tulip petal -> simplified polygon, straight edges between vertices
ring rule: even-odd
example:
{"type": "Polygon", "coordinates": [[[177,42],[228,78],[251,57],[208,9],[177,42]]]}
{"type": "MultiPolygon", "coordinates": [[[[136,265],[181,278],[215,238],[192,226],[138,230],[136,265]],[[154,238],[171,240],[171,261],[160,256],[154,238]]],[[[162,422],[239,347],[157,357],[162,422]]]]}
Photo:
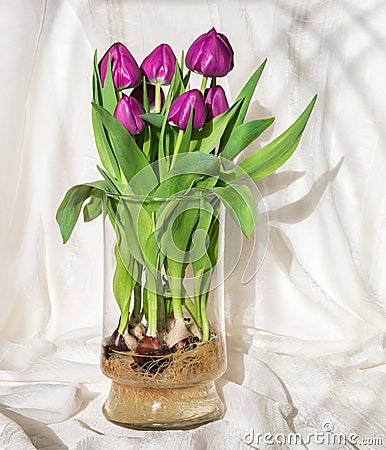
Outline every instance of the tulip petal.
{"type": "Polygon", "coordinates": [[[228,40],[225,35],[215,32],[217,31],[213,28],[207,33],[205,33],[198,37],[192,44],[188,50],[186,57],[186,65],[191,70],[200,73],[206,77],[224,77],[234,66],[234,52],[228,40]]]}
{"type": "Polygon", "coordinates": [[[207,122],[229,109],[229,105],[224,91],[221,86],[217,86],[207,89],[205,97],[205,103],[207,107],[207,122]]]}
{"type": "Polygon", "coordinates": [[[169,111],[168,120],[181,129],[186,129],[188,123],[192,108],[194,109],[193,129],[200,129],[204,125],[206,116],[206,108],[202,94],[199,90],[193,89],[182,94],[172,103],[169,111]]]}
{"type": "Polygon", "coordinates": [[[121,99],[118,103],[114,112],[114,116],[126,129],[130,134],[136,134],[142,131],[145,127],[145,123],[139,115],[146,113],[143,108],[136,98],[123,95],[121,99]]]}
{"type": "Polygon", "coordinates": [[[147,79],[152,84],[169,85],[171,82],[174,75],[176,63],[176,58],[172,49],[168,44],[160,44],[146,57],[142,63],[141,68],[147,79]]]}
{"type": "Polygon", "coordinates": [[[115,88],[119,90],[138,86],[141,82],[142,76],[139,68],[134,58],[124,44],[117,42],[112,45],[106,52],[99,63],[99,68],[102,86],[104,85],[104,83],[107,71],[109,57],[111,60],[112,72],[115,88]]]}

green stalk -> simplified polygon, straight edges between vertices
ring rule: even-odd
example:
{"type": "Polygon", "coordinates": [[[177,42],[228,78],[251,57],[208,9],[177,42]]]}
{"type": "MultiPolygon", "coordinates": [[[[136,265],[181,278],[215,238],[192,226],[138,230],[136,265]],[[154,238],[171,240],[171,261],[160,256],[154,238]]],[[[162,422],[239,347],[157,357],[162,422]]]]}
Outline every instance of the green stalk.
{"type": "Polygon", "coordinates": [[[138,317],[141,316],[141,284],[137,282],[134,288],[134,305],[133,309],[132,314],[134,317],[138,317]]]}
{"type": "Polygon", "coordinates": [[[175,319],[181,319],[183,318],[182,305],[182,301],[180,297],[172,297],[172,301],[174,316],[175,319]]]}
{"type": "Polygon", "coordinates": [[[210,328],[209,321],[207,315],[207,306],[209,294],[209,291],[211,283],[211,277],[210,272],[205,272],[201,279],[201,292],[204,293],[200,295],[200,308],[202,324],[202,328],[203,340],[206,341],[210,339],[210,328]]]}
{"type": "Polygon", "coordinates": [[[206,312],[207,305],[208,293],[207,293],[200,296],[200,304],[202,323],[202,337],[203,341],[208,341],[210,338],[210,332],[209,321],[207,315],[207,310],[206,312]]]}
{"type": "MultiPolygon", "coordinates": [[[[163,264],[163,260],[158,253],[157,262],[157,273],[156,271],[157,278],[156,282],[157,288],[157,309],[158,307],[157,316],[157,330],[162,331],[166,329],[166,309],[165,300],[163,294],[162,283],[161,272],[163,264]]],[[[153,214],[154,230],[155,228],[155,218],[153,214]]]]}
{"type": "Polygon", "coordinates": [[[157,330],[160,331],[166,330],[165,329],[166,318],[165,313],[165,306],[164,297],[161,295],[157,295],[157,330]]]}
{"type": "Polygon", "coordinates": [[[194,303],[187,297],[185,297],[183,301],[183,304],[189,313],[192,317],[194,321],[200,329],[201,328],[198,324],[197,317],[197,309],[194,303]]]}
{"type": "Polygon", "coordinates": [[[156,84],[155,87],[155,112],[158,113],[160,112],[161,108],[161,86],[160,84],[156,84]]]}
{"type": "Polygon", "coordinates": [[[148,289],[147,293],[148,303],[148,330],[147,335],[151,337],[156,337],[157,335],[157,300],[157,295],[154,291],[153,289],[148,289]]]}
{"type": "Polygon", "coordinates": [[[184,134],[184,130],[180,129],[178,133],[177,140],[174,149],[171,163],[170,168],[171,170],[173,167],[175,162],[176,156],[178,153],[179,149],[181,145],[184,134]]]}
{"type": "Polygon", "coordinates": [[[175,319],[179,319],[183,318],[182,305],[182,295],[181,281],[177,280],[172,276],[169,277],[169,282],[171,290],[172,296],[172,303],[174,315],[175,319]]]}
{"type": "Polygon", "coordinates": [[[200,330],[202,327],[202,319],[200,303],[200,296],[199,292],[200,292],[201,277],[195,277],[194,284],[194,294],[195,292],[194,301],[196,313],[196,323],[200,330]]]}
{"type": "Polygon", "coordinates": [[[205,94],[205,90],[207,85],[208,78],[204,76],[203,76],[201,85],[200,89],[203,95],[205,94]]]}
{"type": "Polygon", "coordinates": [[[117,100],[119,101],[122,97],[123,93],[122,95],[122,91],[116,91],[117,100]]]}

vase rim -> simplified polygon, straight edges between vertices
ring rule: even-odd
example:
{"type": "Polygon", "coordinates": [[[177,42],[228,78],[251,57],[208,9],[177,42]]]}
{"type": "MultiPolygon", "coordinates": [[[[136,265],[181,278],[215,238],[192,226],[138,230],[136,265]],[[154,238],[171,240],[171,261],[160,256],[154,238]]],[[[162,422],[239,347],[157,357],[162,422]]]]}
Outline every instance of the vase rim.
{"type": "Polygon", "coordinates": [[[103,192],[104,195],[108,197],[113,198],[120,200],[124,200],[136,202],[148,202],[163,203],[167,201],[173,200],[177,200],[181,201],[190,199],[194,199],[205,198],[205,199],[212,198],[218,198],[213,192],[208,191],[196,190],[193,195],[188,193],[192,191],[190,191],[183,194],[177,194],[167,197],[161,197],[149,195],[129,194],[125,193],[121,194],[110,192],[103,192]]]}

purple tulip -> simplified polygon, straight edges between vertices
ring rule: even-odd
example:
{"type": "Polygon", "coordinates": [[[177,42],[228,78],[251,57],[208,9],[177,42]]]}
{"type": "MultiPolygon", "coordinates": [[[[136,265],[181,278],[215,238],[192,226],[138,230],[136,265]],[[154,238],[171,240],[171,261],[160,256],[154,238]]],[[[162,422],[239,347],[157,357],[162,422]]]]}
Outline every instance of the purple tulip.
{"type": "Polygon", "coordinates": [[[141,67],[142,71],[146,76],[147,80],[152,84],[169,85],[171,82],[175,72],[176,61],[176,57],[171,47],[167,44],[160,44],[143,60],[141,67]]]}
{"type": "MultiPolygon", "coordinates": [[[[150,112],[154,112],[155,108],[155,86],[151,84],[147,83],[146,84],[147,94],[148,98],[149,108],[150,112]]],[[[131,96],[135,98],[143,105],[143,84],[141,84],[141,85],[137,87],[131,92],[131,96]]],[[[161,88],[161,102],[160,106],[162,109],[163,103],[164,105],[165,97],[163,92],[161,88]]]]}
{"type": "Polygon", "coordinates": [[[215,28],[212,28],[208,33],[204,33],[195,40],[188,50],[186,57],[186,66],[191,70],[199,73],[207,77],[223,77],[234,68],[234,52],[228,40],[225,35],[216,32],[215,28]]]}
{"type": "Polygon", "coordinates": [[[175,125],[176,125],[181,129],[186,129],[192,109],[194,110],[193,127],[195,129],[200,129],[204,125],[206,116],[206,107],[202,93],[196,89],[187,91],[175,99],[171,105],[168,116],[168,120],[175,125]]]}
{"type": "Polygon", "coordinates": [[[145,122],[141,119],[140,115],[145,113],[145,112],[142,106],[136,98],[123,95],[119,101],[117,105],[114,113],[114,117],[127,129],[130,134],[135,134],[139,133],[143,130],[145,126],[145,122]]]}
{"type": "Polygon", "coordinates": [[[206,90],[205,98],[205,102],[207,109],[207,123],[214,118],[229,109],[228,101],[227,101],[225,93],[221,86],[216,86],[206,90]]]}
{"type": "Polygon", "coordinates": [[[102,85],[104,85],[108,64],[109,56],[111,61],[112,74],[115,87],[118,90],[122,90],[126,88],[136,87],[141,83],[142,77],[140,70],[136,61],[127,48],[121,43],[117,42],[112,45],[103,56],[99,64],[99,67],[102,85]]]}

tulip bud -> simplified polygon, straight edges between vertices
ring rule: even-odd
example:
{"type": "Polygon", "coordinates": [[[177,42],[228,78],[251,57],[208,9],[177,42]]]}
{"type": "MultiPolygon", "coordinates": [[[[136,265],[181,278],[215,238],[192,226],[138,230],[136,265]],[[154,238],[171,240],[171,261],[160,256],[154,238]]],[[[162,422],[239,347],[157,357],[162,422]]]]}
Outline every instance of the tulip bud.
{"type": "Polygon", "coordinates": [[[207,123],[214,118],[229,109],[228,101],[227,101],[225,93],[221,86],[216,86],[206,90],[205,98],[205,102],[207,109],[207,123]]]}
{"type": "MultiPolygon", "coordinates": [[[[155,108],[155,86],[151,84],[147,83],[146,82],[146,86],[149,108],[150,112],[154,112],[155,108]]],[[[131,97],[132,97],[136,98],[143,106],[144,99],[143,101],[143,84],[134,89],[131,93],[131,97]]],[[[162,88],[160,93],[161,95],[161,102],[160,106],[162,109],[163,103],[164,105],[165,98],[162,88]]]]}
{"type": "Polygon", "coordinates": [[[145,122],[141,119],[140,115],[145,113],[144,109],[137,99],[123,95],[119,101],[117,105],[114,113],[114,117],[127,129],[130,134],[135,134],[139,133],[143,130],[145,126],[145,122]]]}
{"type": "Polygon", "coordinates": [[[216,32],[215,28],[212,28],[209,32],[203,34],[196,39],[190,47],[186,56],[186,66],[191,70],[199,73],[206,77],[223,77],[234,68],[234,52],[228,40],[225,35],[216,32]]]}
{"type": "Polygon", "coordinates": [[[206,108],[202,93],[196,89],[187,91],[175,99],[171,105],[168,116],[168,120],[175,125],[176,125],[181,129],[186,129],[188,123],[192,108],[194,112],[193,123],[193,129],[200,129],[205,122],[206,114],[206,108]]]}
{"type": "Polygon", "coordinates": [[[168,44],[160,44],[146,57],[142,63],[141,68],[148,81],[152,84],[169,85],[171,82],[175,72],[176,58],[172,49],[168,44]]]}
{"type": "Polygon", "coordinates": [[[104,84],[108,65],[108,60],[110,56],[111,64],[112,74],[115,87],[117,90],[121,90],[138,86],[141,83],[142,77],[140,70],[136,61],[127,48],[121,43],[117,42],[110,47],[102,58],[99,64],[99,68],[102,85],[104,84]]]}

